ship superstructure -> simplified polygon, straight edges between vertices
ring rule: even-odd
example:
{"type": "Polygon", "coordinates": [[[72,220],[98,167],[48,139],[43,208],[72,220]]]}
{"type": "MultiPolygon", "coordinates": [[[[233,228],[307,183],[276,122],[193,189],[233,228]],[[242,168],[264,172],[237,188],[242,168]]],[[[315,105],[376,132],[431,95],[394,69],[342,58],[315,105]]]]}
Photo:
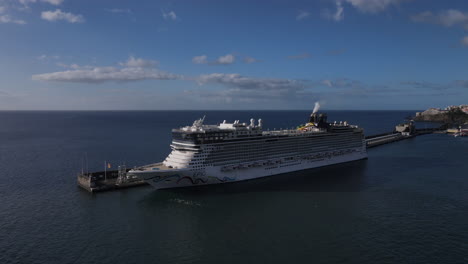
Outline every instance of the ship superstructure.
{"type": "Polygon", "coordinates": [[[240,123],[239,119],[231,123],[223,122],[217,125],[204,125],[204,118],[195,121],[192,126],[188,126],[172,130],[173,140],[171,145],[172,151],[163,162],[144,166],[130,170],[128,174],[140,177],[158,189],[241,181],[340,163],[367,158],[366,145],[362,129],[344,122],[328,123],[326,114],[319,114],[314,110],[306,124],[294,129],[284,130],[264,131],[262,120],[251,119],[249,123],[240,123]]]}

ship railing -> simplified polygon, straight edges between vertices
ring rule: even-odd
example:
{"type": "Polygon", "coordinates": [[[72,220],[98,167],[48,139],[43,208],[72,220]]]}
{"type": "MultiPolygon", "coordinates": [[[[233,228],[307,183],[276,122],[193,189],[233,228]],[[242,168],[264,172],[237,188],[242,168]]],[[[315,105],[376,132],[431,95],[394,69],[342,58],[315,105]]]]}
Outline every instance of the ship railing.
{"type": "Polygon", "coordinates": [[[306,135],[313,134],[321,132],[324,132],[325,130],[308,131],[304,131],[295,129],[290,129],[292,130],[281,130],[263,131],[264,136],[265,135],[306,135]]]}

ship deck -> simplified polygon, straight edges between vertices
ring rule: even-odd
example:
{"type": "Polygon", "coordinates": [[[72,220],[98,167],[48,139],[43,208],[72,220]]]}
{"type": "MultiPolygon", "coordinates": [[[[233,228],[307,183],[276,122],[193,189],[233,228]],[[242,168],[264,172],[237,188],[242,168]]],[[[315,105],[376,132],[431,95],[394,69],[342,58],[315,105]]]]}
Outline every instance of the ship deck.
{"type": "Polygon", "coordinates": [[[134,168],[133,171],[150,171],[167,170],[174,170],[177,168],[169,167],[165,165],[161,162],[159,163],[150,164],[139,167],[138,166],[135,170],[134,168]]]}

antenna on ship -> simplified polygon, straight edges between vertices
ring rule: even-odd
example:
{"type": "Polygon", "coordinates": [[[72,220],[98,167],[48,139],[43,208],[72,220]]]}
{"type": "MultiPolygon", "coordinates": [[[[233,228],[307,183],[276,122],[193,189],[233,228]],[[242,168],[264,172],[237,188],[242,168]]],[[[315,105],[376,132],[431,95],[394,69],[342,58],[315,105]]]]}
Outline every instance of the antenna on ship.
{"type": "Polygon", "coordinates": [[[201,117],[200,119],[194,121],[193,125],[194,127],[198,127],[202,126],[206,116],[205,114],[202,119],[201,117]]]}

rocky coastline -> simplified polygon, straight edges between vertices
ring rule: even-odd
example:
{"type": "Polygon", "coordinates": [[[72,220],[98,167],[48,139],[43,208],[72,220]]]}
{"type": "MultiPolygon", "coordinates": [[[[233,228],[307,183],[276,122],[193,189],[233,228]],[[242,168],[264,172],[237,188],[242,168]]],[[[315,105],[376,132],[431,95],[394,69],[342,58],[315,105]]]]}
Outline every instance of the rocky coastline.
{"type": "Polygon", "coordinates": [[[430,108],[422,112],[417,112],[413,120],[415,121],[432,122],[436,122],[448,124],[463,124],[468,123],[468,105],[461,105],[459,106],[450,106],[444,109],[436,108],[430,108]]]}

